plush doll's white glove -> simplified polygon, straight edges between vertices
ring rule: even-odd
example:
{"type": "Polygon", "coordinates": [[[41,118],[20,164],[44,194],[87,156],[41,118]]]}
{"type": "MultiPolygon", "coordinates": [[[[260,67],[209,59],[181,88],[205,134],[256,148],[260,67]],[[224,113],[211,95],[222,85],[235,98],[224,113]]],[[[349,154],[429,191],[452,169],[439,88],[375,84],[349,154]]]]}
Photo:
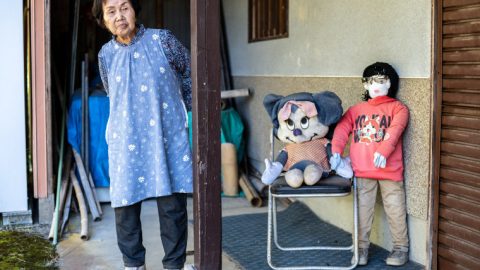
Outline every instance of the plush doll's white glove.
{"type": "Polygon", "coordinates": [[[332,157],[331,155],[329,162],[330,160],[330,166],[332,170],[336,170],[337,168],[340,164],[342,159],[341,158],[340,154],[338,153],[333,153],[332,157]]]}
{"type": "Polygon", "coordinates": [[[334,153],[330,158],[330,165],[331,169],[336,171],[337,174],[345,178],[351,178],[353,175],[353,170],[351,166],[350,158],[348,157],[343,159],[339,153],[334,153]]]}
{"type": "Polygon", "coordinates": [[[337,174],[345,178],[349,178],[353,177],[353,170],[351,166],[351,162],[349,157],[345,157],[347,158],[341,158],[340,164],[337,166],[336,170],[335,170],[337,174]]]}
{"type": "Polygon", "coordinates": [[[377,168],[385,168],[386,166],[386,158],[384,156],[377,152],[374,153],[374,158],[373,163],[374,161],[374,166],[377,168]]]}
{"type": "Polygon", "coordinates": [[[277,177],[281,174],[283,167],[283,165],[279,162],[273,162],[273,164],[270,160],[266,159],[265,158],[265,162],[266,168],[262,175],[261,179],[264,184],[269,185],[273,183],[277,177]]]}

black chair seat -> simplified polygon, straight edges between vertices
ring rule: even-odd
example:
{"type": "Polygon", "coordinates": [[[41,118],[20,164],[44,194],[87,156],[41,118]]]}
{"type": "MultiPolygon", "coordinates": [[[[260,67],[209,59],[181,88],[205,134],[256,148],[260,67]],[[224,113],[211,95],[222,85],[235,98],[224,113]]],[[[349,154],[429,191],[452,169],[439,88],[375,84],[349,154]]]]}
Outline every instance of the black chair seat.
{"type": "Polygon", "coordinates": [[[307,195],[320,194],[343,193],[350,193],[351,189],[351,180],[335,175],[319,180],[315,185],[309,186],[305,184],[298,188],[293,188],[288,185],[284,177],[278,178],[272,185],[270,190],[273,195],[307,195]]]}

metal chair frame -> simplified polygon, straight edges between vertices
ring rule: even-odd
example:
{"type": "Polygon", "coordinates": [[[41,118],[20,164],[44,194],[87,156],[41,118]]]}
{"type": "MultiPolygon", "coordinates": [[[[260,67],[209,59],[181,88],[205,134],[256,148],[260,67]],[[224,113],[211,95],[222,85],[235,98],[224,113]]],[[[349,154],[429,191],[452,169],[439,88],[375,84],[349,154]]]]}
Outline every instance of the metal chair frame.
{"type": "MultiPolygon", "coordinates": [[[[277,222],[277,213],[276,198],[296,198],[319,197],[338,197],[347,196],[352,193],[352,191],[348,192],[336,193],[297,194],[272,194],[272,186],[269,187],[268,208],[268,217],[267,260],[268,264],[272,269],[281,270],[309,270],[313,269],[340,270],[352,269],[357,266],[359,258],[358,249],[358,205],[357,182],[356,177],[353,177],[352,184],[353,190],[353,205],[354,209],[353,214],[354,227],[352,245],[348,246],[301,246],[285,247],[280,245],[278,241],[277,222]],[[354,262],[349,266],[291,266],[285,267],[275,266],[272,261],[272,233],[273,235],[273,241],[278,249],[285,251],[297,251],[320,250],[351,250],[354,254],[354,262]]],[[[275,138],[272,131],[270,140],[271,144],[271,160],[274,161],[274,144],[275,138]]]]}

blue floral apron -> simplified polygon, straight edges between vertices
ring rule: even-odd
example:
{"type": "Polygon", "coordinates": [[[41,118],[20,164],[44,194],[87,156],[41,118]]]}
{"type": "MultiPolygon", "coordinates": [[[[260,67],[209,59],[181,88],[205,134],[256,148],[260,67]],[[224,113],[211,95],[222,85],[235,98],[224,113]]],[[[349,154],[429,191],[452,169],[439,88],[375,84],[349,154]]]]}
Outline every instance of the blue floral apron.
{"type": "Polygon", "coordinates": [[[175,73],[171,68],[162,48],[157,29],[148,29],[129,46],[122,46],[113,40],[106,44],[101,52],[108,67],[108,83],[110,102],[110,116],[107,126],[106,137],[108,145],[109,165],[109,172],[111,183],[110,191],[112,207],[120,207],[130,205],[150,197],[155,197],[169,195],[174,192],[187,193],[192,192],[192,165],[187,126],[186,110],[182,99],[180,82],[175,73]]]}

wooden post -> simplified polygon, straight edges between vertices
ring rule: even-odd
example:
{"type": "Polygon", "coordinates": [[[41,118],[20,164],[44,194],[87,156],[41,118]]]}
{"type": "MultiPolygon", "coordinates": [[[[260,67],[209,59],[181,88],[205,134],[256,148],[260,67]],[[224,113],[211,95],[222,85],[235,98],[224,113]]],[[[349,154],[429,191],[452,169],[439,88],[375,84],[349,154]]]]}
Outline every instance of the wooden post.
{"type": "Polygon", "coordinates": [[[47,119],[48,115],[46,90],[45,45],[45,9],[43,1],[32,1],[31,9],[32,23],[32,35],[31,39],[32,43],[32,88],[33,144],[33,159],[34,181],[34,198],[46,198],[50,190],[48,185],[47,164],[48,160],[47,153],[47,119]]]}
{"type": "Polygon", "coordinates": [[[219,0],[191,0],[191,39],[192,61],[193,121],[194,209],[194,245],[195,253],[194,257],[195,267],[200,270],[212,270],[221,269],[221,201],[220,196],[221,190],[220,169],[221,165],[220,148],[220,37],[220,17],[219,0]]]}
{"type": "Polygon", "coordinates": [[[50,49],[50,1],[38,1],[30,0],[31,24],[31,67],[32,77],[31,81],[32,93],[32,152],[33,168],[34,198],[38,198],[39,218],[39,223],[46,224],[50,223],[54,207],[52,152],[51,115],[51,100],[50,49]]]}
{"type": "Polygon", "coordinates": [[[434,116],[433,125],[433,131],[432,156],[433,160],[431,194],[430,200],[432,213],[430,216],[430,255],[429,266],[427,263],[427,269],[438,270],[438,233],[440,200],[440,174],[441,142],[442,108],[442,89],[443,85],[442,81],[443,65],[443,56],[442,52],[443,48],[443,3],[441,0],[437,0],[433,2],[433,18],[435,26],[433,38],[433,46],[434,50],[433,55],[434,59],[433,84],[434,101],[433,112],[434,116]]]}

